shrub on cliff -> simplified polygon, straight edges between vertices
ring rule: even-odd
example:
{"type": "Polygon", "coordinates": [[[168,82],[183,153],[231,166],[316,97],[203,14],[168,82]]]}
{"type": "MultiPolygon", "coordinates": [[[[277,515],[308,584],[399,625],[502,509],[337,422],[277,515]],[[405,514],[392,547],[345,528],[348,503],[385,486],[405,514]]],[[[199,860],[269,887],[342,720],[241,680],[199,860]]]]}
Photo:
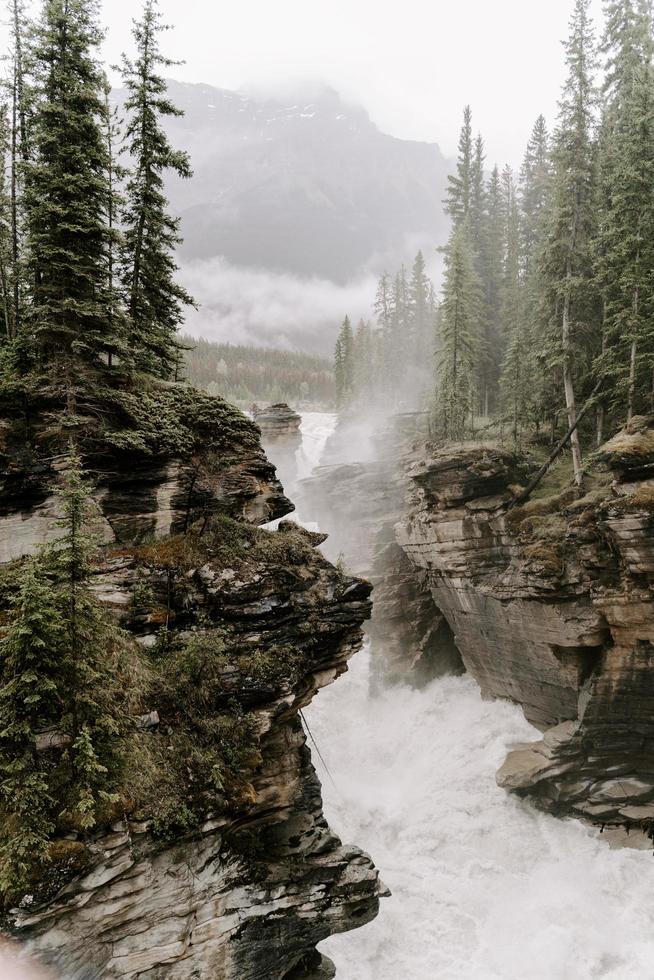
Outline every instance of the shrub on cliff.
{"type": "Polygon", "coordinates": [[[74,457],[61,494],[63,503],[62,535],[55,545],[26,561],[18,574],[18,582],[7,628],[0,642],[0,816],[0,893],[10,900],[24,892],[40,866],[48,861],[51,836],[58,827],[85,831],[94,825],[99,809],[111,802],[121,768],[121,738],[125,725],[119,665],[124,642],[88,586],[95,541],[88,531],[91,504],[89,491],[82,481],[79,461],[74,457]]]}

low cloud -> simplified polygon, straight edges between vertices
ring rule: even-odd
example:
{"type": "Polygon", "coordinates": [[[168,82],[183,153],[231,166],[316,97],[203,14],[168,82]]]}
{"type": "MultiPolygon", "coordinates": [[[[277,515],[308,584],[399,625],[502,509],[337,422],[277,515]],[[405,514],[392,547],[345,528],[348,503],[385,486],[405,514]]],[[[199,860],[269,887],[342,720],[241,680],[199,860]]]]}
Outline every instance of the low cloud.
{"type": "Polygon", "coordinates": [[[182,264],[180,278],[199,304],[199,309],[188,311],[184,329],[192,335],[223,342],[271,346],[279,348],[331,354],[341,322],[346,314],[354,321],[371,316],[376,287],[376,278],[371,272],[348,284],[340,285],[318,277],[305,279],[286,274],[234,266],[219,257],[182,264]]]}

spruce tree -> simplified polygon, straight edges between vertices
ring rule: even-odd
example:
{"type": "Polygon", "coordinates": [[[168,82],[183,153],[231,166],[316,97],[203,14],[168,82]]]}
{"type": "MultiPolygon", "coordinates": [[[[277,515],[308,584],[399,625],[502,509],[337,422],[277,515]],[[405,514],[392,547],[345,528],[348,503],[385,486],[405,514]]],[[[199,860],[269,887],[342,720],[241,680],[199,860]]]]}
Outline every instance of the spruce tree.
{"type": "Polygon", "coordinates": [[[496,165],[487,183],[485,192],[486,210],[482,228],[479,263],[482,290],[480,312],[480,325],[477,358],[478,389],[480,402],[480,410],[486,418],[496,409],[502,352],[502,286],[505,226],[505,208],[499,171],[496,165]]]}
{"type": "Polygon", "coordinates": [[[597,360],[597,371],[610,382],[613,403],[619,413],[623,405],[628,419],[638,410],[651,410],[654,334],[651,325],[654,306],[654,95],[652,69],[651,15],[645,8],[650,4],[608,3],[608,17],[603,46],[608,58],[606,77],[608,98],[603,121],[600,145],[600,170],[601,216],[597,247],[597,268],[604,299],[603,349],[597,360]]]}
{"type": "Polygon", "coordinates": [[[519,214],[512,171],[507,166],[502,175],[503,194],[505,203],[505,233],[504,264],[502,288],[502,318],[504,326],[506,351],[503,362],[500,391],[503,414],[509,419],[514,442],[518,444],[523,427],[528,423],[530,417],[533,379],[531,370],[532,356],[528,340],[525,318],[519,214]]]}
{"type": "Polygon", "coordinates": [[[66,693],[60,725],[71,741],[70,758],[72,781],[69,805],[71,818],[83,829],[94,825],[96,808],[108,797],[119,767],[119,737],[123,723],[118,708],[120,695],[117,689],[116,658],[120,645],[119,633],[107,618],[90,587],[93,557],[99,547],[93,530],[94,508],[90,491],[83,479],[80,459],[73,452],[63,488],[60,492],[64,514],[60,522],[62,534],[51,552],[51,563],[57,582],[57,597],[62,616],[66,652],[59,666],[66,693]]]}
{"type": "Polygon", "coordinates": [[[127,183],[123,213],[124,243],[122,262],[122,282],[131,322],[130,344],[138,367],[162,378],[169,378],[176,373],[181,348],[176,338],[177,327],[183,322],[185,307],[194,303],[193,299],[176,280],[175,248],[180,244],[179,220],[170,215],[164,189],[164,177],[168,171],[186,179],[192,175],[188,155],[172,148],[161,121],[184,114],[167,98],[167,84],[160,70],[176,64],[160,52],[159,37],[167,28],[163,23],[155,0],[146,0],[141,20],[135,24],[133,34],[137,52],[135,61],[123,56],[123,79],[127,94],[125,105],[127,116],[126,133],[127,149],[133,161],[133,170],[127,183]]]}
{"type": "Polygon", "coordinates": [[[8,335],[14,338],[21,332],[24,302],[26,292],[24,256],[25,221],[23,201],[25,170],[29,157],[28,131],[29,87],[26,80],[25,50],[25,40],[28,29],[23,0],[12,0],[9,6],[11,43],[10,60],[10,139],[8,143],[9,166],[5,169],[9,173],[10,197],[11,271],[7,289],[11,291],[12,307],[11,317],[7,317],[8,335]]]}
{"type": "Polygon", "coordinates": [[[45,859],[54,825],[52,811],[54,801],[50,789],[51,763],[44,752],[37,751],[37,732],[60,719],[65,691],[60,666],[65,653],[63,621],[55,590],[39,559],[28,559],[21,572],[8,626],[0,643],[0,810],[0,892],[14,899],[26,888],[30,872],[35,863],[45,859]]]}
{"type": "Polygon", "coordinates": [[[16,266],[13,260],[13,230],[11,193],[7,186],[7,160],[9,153],[9,126],[6,107],[0,103],[0,307],[1,313],[0,346],[4,346],[15,335],[16,311],[13,283],[16,266]]]}
{"type": "Polygon", "coordinates": [[[41,363],[61,362],[63,371],[72,379],[72,357],[79,357],[97,363],[100,356],[122,351],[122,339],[113,331],[109,310],[113,302],[107,281],[107,263],[112,234],[106,220],[108,188],[108,157],[102,129],[103,114],[103,76],[96,59],[102,35],[96,21],[97,5],[96,0],[45,0],[32,54],[34,66],[36,103],[30,138],[34,150],[25,167],[25,199],[33,296],[30,313],[31,334],[41,363]]]}
{"type": "Polygon", "coordinates": [[[337,404],[339,409],[345,407],[352,398],[354,387],[354,338],[350,320],[348,316],[346,316],[341,327],[335,346],[334,366],[337,404]]]}
{"type": "Polygon", "coordinates": [[[529,276],[542,247],[545,231],[545,216],[550,190],[551,170],[549,136],[544,116],[540,114],[535,123],[525,153],[520,173],[519,190],[521,235],[522,239],[521,247],[525,274],[529,276]]]}
{"type": "Polygon", "coordinates": [[[469,218],[473,195],[473,175],[475,148],[473,144],[471,107],[467,105],[464,110],[464,118],[459,140],[456,174],[448,176],[447,198],[444,203],[446,211],[456,225],[469,218]]]}
{"type": "MultiPolygon", "coordinates": [[[[553,334],[548,357],[551,363],[559,365],[562,374],[565,403],[569,426],[575,425],[577,414],[575,376],[588,360],[588,351],[583,342],[589,335],[588,328],[596,314],[592,274],[592,244],[595,226],[594,201],[594,139],[596,96],[594,85],[595,57],[594,39],[589,12],[590,0],[576,0],[570,24],[570,34],[565,46],[568,74],[559,105],[559,119],[554,139],[552,193],[548,231],[541,261],[544,285],[548,292],[551,315],[558,328],[558,336],[553,334]]],[[[582,457],[579,433],[576,428],[571,437],[574,478],[578,484],[582,479],[582,457]]]]}
{"type": "Polygon", "coordinates": [[[468,420],[474,405],[475,364],[478,339],[476,333],[479,315],[480,287],[474,264],[474,256],[464,229],[456,226],[452,231],[445,253],[445,268],[440,323],[440,344],[435,416],[436,427],[445,439],[460,440],[464,437],[468,420]]]}
{"type": "Polygon", "coordinates": [[[482,248],[483,228],[486,206],[484,165],[485,159],[484,145],[482,137],[478,135],[475,141],[471,177],[470,224],[471,241],[476,254],[480,255],[482,248]]]}

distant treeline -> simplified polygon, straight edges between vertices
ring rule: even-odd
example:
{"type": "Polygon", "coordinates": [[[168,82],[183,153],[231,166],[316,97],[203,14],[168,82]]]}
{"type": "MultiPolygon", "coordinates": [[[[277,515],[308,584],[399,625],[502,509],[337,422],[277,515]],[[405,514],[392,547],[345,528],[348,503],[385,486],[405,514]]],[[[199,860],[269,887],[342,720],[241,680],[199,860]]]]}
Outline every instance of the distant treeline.
{"type": "Polygon", "coordinates": [[[189,348],[185,355],[186,377],[195,385],[235,403],[256,403],[267,404],[282,401],[298,406],[314,406],[327,409],[335,406],[334,373],[329,359],[306,353],[212,342],[185,336],[181,341],[189,348]]]}

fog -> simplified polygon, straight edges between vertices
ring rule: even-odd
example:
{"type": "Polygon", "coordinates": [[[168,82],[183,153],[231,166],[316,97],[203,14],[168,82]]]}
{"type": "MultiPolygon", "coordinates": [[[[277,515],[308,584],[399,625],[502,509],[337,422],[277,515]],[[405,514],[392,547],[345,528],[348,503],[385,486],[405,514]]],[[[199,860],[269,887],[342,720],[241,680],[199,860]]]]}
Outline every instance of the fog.
{"type": "MultiPolygon", "coordinates": [[[[552,118],[564,72],[557,42],[565,36],[571,0],[528,3],[523,0],[463,0],[458,4],[439,0],[407,0],[401,5],[364,0],[315,0],[311,3],[295,0],[274,4],[266,0],[252,0],[247,4],[214,4],[206,0],[159,0],[166,19],[176,27],[167,42],[172,56],[186,59],[185,66],[175,69],[175,77],[233,88],[256,85],[259,91],[320,78],[369,110],[376,123],[385,131],[403,138],[438,141],[450,156],[455,152],[461,108],[468,101],[475,107],[478,125],[487,135],[490,161],[518,163],[534,118],[541,112],[552,118]]],[[[130,0],[104,0],[104,16],[110,27],[107,43],[108,61],[115,61],[129,43],[129,22],[136,8],[130,0]]],[[[599,17],[602,0],[594,0],[593,11],[599,17]]]]}
{"type": "Polygon", "coordinates": [[[185,264],[181,271],[183,281],[199,304],[199,308],[188,312],[185,328],[190,334],[221,342],[270,346],[288,349],[300,348],[322,354],[331,354],[336,332],[345,312],[355,319],[369,316],[371,303],[375,290],[375,278],[371,275],[344,286],[319,278],[302,279],[289,275],[231,265],[220,257],[185,264]]]}

